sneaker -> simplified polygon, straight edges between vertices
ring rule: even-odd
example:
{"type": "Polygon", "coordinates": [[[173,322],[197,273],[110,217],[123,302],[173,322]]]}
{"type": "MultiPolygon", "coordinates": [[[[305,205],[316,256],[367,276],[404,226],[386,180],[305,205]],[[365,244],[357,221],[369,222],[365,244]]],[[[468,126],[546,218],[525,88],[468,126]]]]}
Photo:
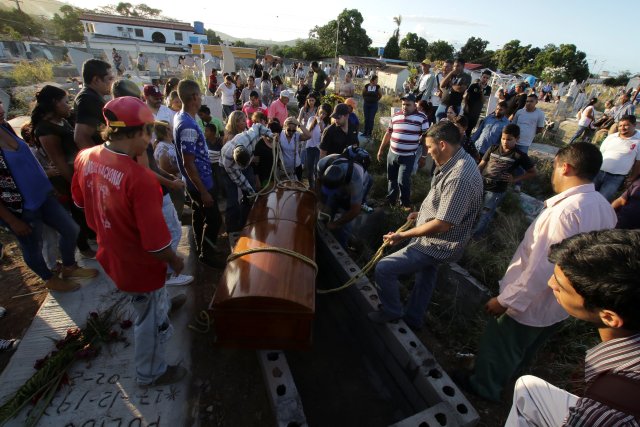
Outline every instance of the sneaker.
{"type": "Polygon", "coordinates": [[[171,304],[170,308],[170,312],[173,312],[177,310],[184,305],[187,300],[187,296],[184,294],[178,294],[171,298],[170,302],[171,304]]]}
{"type": "Polygon", "coordinates": [[[62,272],[62,279],[88,279],[95,278],[98,274],[98,270],[91,268],[84,268],[76,265],[69,267],[63,267],[62,272]]]}
{"type": "Polygon", "coordinates": [[[172,274],[165,282],[165,286],[183,286],[189,284],[194,280],[193,276],[189,275],[182,275],[184,274],[174,275],[172,274]]]}
{"type": "Polygon", "coordinates": [[[160,376],[153,381],[146,384],[142,384],[138,383],[139,386],[143,388],[162,386],[173,384],[180,382],[187,374],[187,370],[183,367],[179,365],[169,365],[165,373],[160,376]]]}
{"type": "Polygon", "coordinates": [[[88,259],[95,259],[97,254],[96,251],[90,248],[88,249],[79,251],[82,257],[88,259]]]}
{"type": "Polygon", "coordinates": [[[18,345],[20,341],[19,339],[11,339],[7,340],[3,339],[0,339],[0,351],[10,351],[15,349],[18,345]]]}
{"type": "Polygon", "coordinates": [[[370,213],[374,211],[374,209],[365,203],[364,202],[361,206],[362,211],[367,212],[365,213],[370,213]]]}
{"type": "Polygon", "coordinates": [[[198,257],[198,261],[210,267],[218,269],[222,269],[225,268],[227,263],[225,259],[218,257],[206,257],[201,255],[198,257]]]}
{"type": "Polygon", "coordinates": [[[79,284],[67,279],[61,278],[56,276],[52,276],[49,280],[46,281],[45,286],[48,290],[62,292],[71,292],[75,291],[80,288],[79,284]]]}
{"type": "Polygon", "coordinates": [[[0,318],[4,317],[5,316],[7,311],[5,307],[0,306],[0,318]]]}
{"type": "Polygon", "coordinates": [[[375,323],[384,324],[401,319],[403,316],[398,316],[388,313],[384,311],[372,311],[367,314],[369,319],[370,320],[375,323]]]}

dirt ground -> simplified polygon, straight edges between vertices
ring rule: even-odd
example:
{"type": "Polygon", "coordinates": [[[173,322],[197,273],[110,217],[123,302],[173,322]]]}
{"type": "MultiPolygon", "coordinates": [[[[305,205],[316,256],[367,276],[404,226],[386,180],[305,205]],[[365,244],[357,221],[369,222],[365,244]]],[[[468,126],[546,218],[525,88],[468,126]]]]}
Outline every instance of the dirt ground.
{"type": "MultiPolygon", "coordinates": [[[[4,246],[4,257],[0,262],[0,305],[7,309],[7,313],[0,321],[0,339],[21,338],[30,324],[47,294],[42,280],[24,264],[20,250],[14,238],[6,232],[0,232],[0,241],[4,246]],[[32,295],[20,296],[34,292],[38,292],[32,295]]],[[[0,352],[0,373],[5,367],[11,358],[12,352],[0,352]]]]}

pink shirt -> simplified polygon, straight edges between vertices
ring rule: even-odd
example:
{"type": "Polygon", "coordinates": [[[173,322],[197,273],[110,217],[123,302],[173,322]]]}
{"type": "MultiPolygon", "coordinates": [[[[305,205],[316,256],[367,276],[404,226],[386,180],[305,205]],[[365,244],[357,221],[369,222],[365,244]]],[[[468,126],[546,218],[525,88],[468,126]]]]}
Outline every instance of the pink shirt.
{"type": "Polygon", "coordinates": [[[553,272],[554,266],[547,259],[550,246],[576,234],[597,230],[614,228],[617,220],[614,210],[604,197],[596,191],[593,184],[586,184],[571,188],[545,201],[545,208],[527,230],[523,240],[517,249],[503,278],[500,282],[500,294],[497,302],[508,308],[506,313],[512,318],[522,324],[535,327],[549,326],[565,319],[569,314],[559,305],[547,283],[553,272]]]}
{"type": "Polygon", "coordinates": [[[245,114],[247,118],[246,122],[249,129],[252,125],[251,117],[254,112],[261,112],[265,114],[268,118],[268,109],[265,105],[261,103],[260,106],[256,107],[253,106],[249,100],[243,106],[242,110],[245,114]]]}
{"type": "Polygon", "coordinates": [[[284,121],[288,118],[288,113],[287,106],[282,103],[280,99],[275,100],[277,101],[272,102],[269,107],[268,114],[269,119],[273,118],[277,118],[282,126],[284,126],[284,121]]]}

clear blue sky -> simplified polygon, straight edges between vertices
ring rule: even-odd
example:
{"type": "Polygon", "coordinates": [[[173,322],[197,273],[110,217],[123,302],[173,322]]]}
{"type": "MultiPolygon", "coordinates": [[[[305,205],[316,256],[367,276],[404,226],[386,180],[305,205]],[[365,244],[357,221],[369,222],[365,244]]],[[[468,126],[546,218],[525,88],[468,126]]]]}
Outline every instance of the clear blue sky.
{"type": "MultiPolygon", "coordinates": [[[[363,25],[375,46],[384,46],[395,27],[391,17],[402,15],[401,37],[409,31],[417,33],[429,41],[440,39],[447,40],[459,48],[471,35],[490,41],[489,48],[494,50],[513,39],[519,39],[522,44],[542,47],[547,44],[572,43],[585,52],[592,72],[607,70],[613,72],[624,70],[640,73],[640,57],[633,54],[633,47],[616,46],[615,41],[628,37],[634,40],[633,19],[640,14],[640,0],[627,0],[607,2],[588,0],[540,0],[528,2],[461,0],[450,2],[427,0],[359,0],[318,2],[301,0],[288,0],[268,1],[246,0],[227,2],[193,1],[185,3],[173,0],[147,0],[150,6],[163,9],[164,14],[186,22],[203,21],[205,26],[239,38],[246,37],[275,40],[288,40],[307,37],[309,29],[316,25],[322,25],[337,16],[345,7],[358,9],[364,17],[363,25]]],[[[71,4],[90,8],[116,2],[106,0],[67,0],[71,4]]],[[[134,5],[145,0],[133,0],[134,5]]]]}

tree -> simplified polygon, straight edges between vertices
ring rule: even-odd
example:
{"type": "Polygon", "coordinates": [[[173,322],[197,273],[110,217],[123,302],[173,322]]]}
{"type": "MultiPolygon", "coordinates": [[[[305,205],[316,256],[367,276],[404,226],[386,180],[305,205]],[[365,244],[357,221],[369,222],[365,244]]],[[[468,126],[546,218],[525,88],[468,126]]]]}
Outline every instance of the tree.
{"type": "Polygon", "coordinates": [[[486,48],[489,42],[480,38],[470,37],[465,44],[460,48],[459,55],[467,61],[470,62],[476,62],[480,58],[484,57],[485,55],[486,48]]]}
{"type": "Polygon", "coordinates": [[[218,45],[222,43],[222,39],[218,36],[216,32],[210,29],[205,29],[205,33],[207,37],[207,43],[211,45],[218,45]]]}
{"type": "Polygon", "coordinates": [[[626,86],[631,78],[631,74],[629,70],[621,71],[617,77],[611,77],[604,79],[603,84],[610,87],[626,86]]]}
{"type": "Polygon", "coordinates": [[[19,33],[22,37],[16,37],[17,41],[26,36],[28,37],[41,36],[43,28],[40,22],[39,22],[30,15],[16,9],[12,9],[10,10],[0,10],[0,24],[2,24],[2,33],[6,34],[14,38],[19,33]]]}
{"type": "MultiPolygon", "coordinates": [[[[419,37],[416,33],[408,32],[402,40],[401,40],[399,45],[401,49],[405,49],[414,50],[416,54],[416,59],[413,61],[421,61],[427,57],[428,43],[426,39],[419,37]]],[[[402,53],[400,56],[402,57],[402,53]]]]}
{"type": "Polygon", "coordinates": [[[337,46],[338,55],[344,54],[349,55],[367,55],[371,39],[367,36],[366,31],[362,26],[363,18],[360,12],[356,9],[344,9],[340,14],[336,20],[332,20],[323,26],[315,26],[309,33],[309,37],[317,41],[323,56],[333,56],[336,48],[336,33],[339,32],[337,46]],[[338,19],[340,24],[338,29],[337,26],[338,19]]]}
{"type": "Polygon", "coordinates": [[[168,19],[168,18],[161,16],[162,11],[151,7],[143,3],[135,5],[128,2],[120,2],[116,5],[108,5],[100,7],[95,10],[100,13],[113,14],[132,17],[155,18],[159,18],[168,19]]]}
{"type": "Polygon", "coordinates": [[[532,49],[531,45],[521,46],[519,40],[512,40],[507,43],[493,55],[498,68],[506,73],[528,72],[526,73],[537,74],[533,63],[535,58],[541,51],[538,47],[532,49]]]}
{"type": "Polygon", "coordinates": [[[233,42],[233,46],[238,47],[246,47],[248,46],[244,41],[240,40],[235,40],[237,41],[233,42]]]}
{"type": "Polygon", "coordinates": [[[159,9],[153,8],[143,3],[136,5],[135,9],[138,14],[138,16],[146,18],[155,18],[159,17],[162,12],[161,9],[159,9]]]}
{"type": "Polygon", "coordinates": [[[391,59],[399,59],[400,51],[397,32],[394,33],[389,39],[384,49],[384,57],[391,59]]]}
{"type": "Polygon", "coordinates": [[[589,77],[589,71],[588,64],[586,60],[586,54],[578,50],[574,44],[562,44],[558,47],[550,43],[544,47],[535,58],[532,70],[532,74],[541,73],[545,68],[564,67],[566,71],[566,76],[568,80],[572,80],[583,81],[589,77]]]}
{"type": "Polygon", "coordinates": [[[402,21],[402,16],[400,15],[396,16],[398,17],[393,17],[393,20],[396,25],[397,25],[397,29],[395,30],[395,34],[398,38],[399,40],[400,28],[402,21]]]}
{"type": "Polygon", "coordinates": [[[404,60],[413,62],[417,62],[424,58],[424,56],[418,56],[418,55],[415,49],[405,48],[401,48],[400,51],[399,57],[404,60]]]}
{"type": "Polygon", "coordinates": [[[64,5],[60,7],[59,11],[62,15],[55,13],[52,21],[56,35],[59,39],[70,42],[78,42],[82,41],[84,37],[82,24],[79,19],[81,10],[69,5],[64,5]]]}
{"type": "Polygon", "coordinates": [[[451,59],[454,53],[454,47],[449,43],[442,40],[438,40],[429,44],[426,56],[432,61],[438,60],[442,60],[451,59]]]}

